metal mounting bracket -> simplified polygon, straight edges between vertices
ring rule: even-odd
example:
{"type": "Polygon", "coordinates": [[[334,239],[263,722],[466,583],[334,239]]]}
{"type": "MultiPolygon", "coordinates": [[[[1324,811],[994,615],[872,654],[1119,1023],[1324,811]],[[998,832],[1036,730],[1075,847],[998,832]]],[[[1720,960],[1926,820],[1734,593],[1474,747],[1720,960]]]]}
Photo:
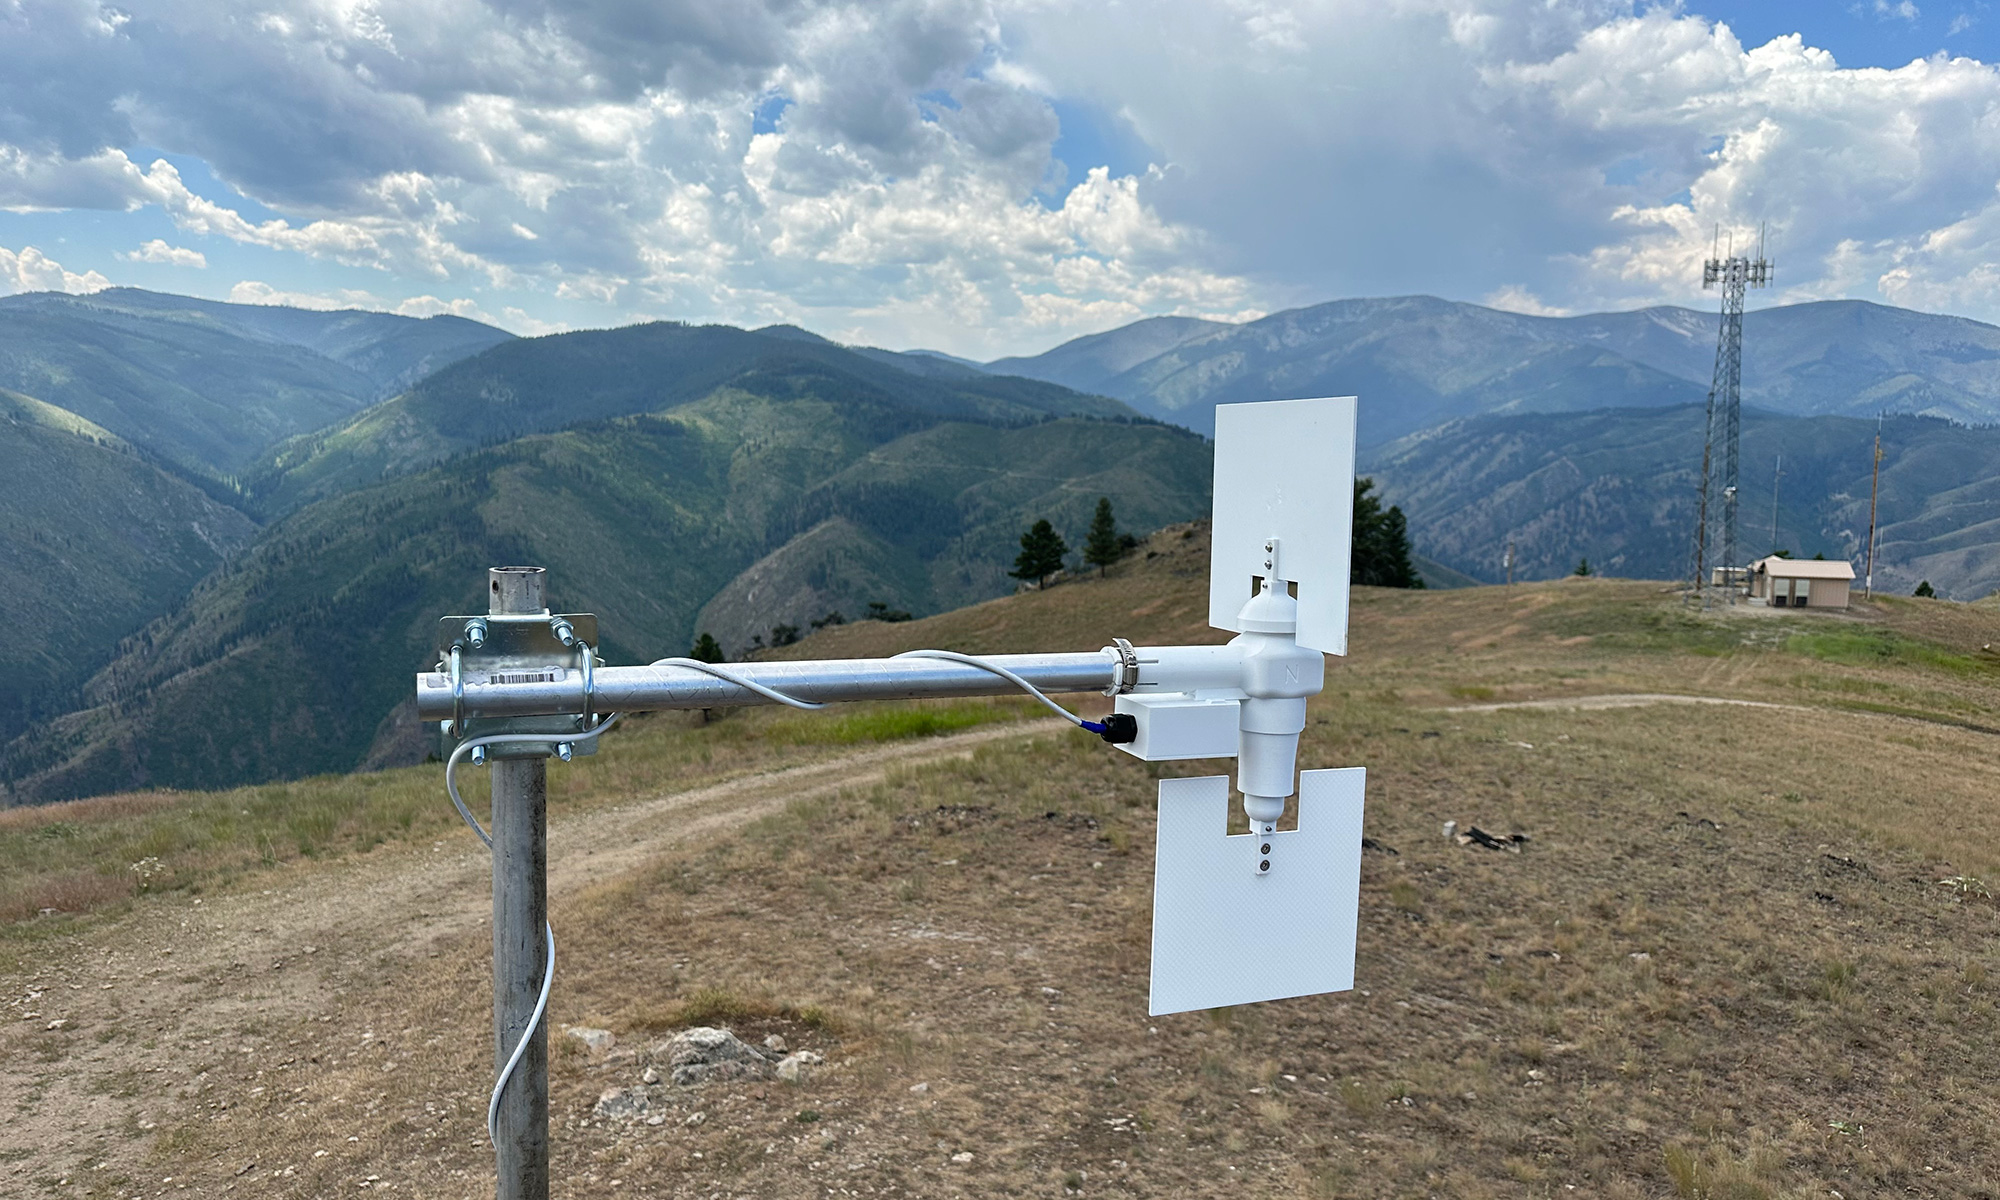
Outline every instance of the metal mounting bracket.
{"type": "Polygon", "coordinates": [[[595,754],[596,739],[575,740],[595,725],[595,684],[597,620],[594,614],[543,614],[520,615],[459,615],[442,617],[437,626],[438,669],[448,675],[454,698],[453,719],[440,723],[447,754],[461,740],[492,734],[550,734],[548,743],[500,743],[484,748],[494,760],[595,754]],[[577,691],[574,713],[512,717],[466,717],[463,708],[464,689],[468,684],[563,683],[573,682],[577,691]]]}

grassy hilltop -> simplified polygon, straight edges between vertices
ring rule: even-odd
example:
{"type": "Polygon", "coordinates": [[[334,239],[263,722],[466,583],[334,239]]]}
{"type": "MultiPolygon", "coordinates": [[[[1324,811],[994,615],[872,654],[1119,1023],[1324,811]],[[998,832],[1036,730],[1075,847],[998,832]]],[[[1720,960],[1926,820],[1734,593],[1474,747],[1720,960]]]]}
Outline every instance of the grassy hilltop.
{"type": "MultiPolygon", "coordinates": [[[[1356,590],[1351,647],[1312,706],[1301,764],[1370,769],[1357,992],[1149,1021],[1144,1015],[1155,779],[1226,769],[1223,763],[1141,765],[1010,700],[637,719],[592,759],[551,767],[552,906],[559,944],[553,1023],[609,1028],[620,1042],[607,1063],[559,1035],[553,1073],[556,1172],[569,1195],[1001,1195],[1770,1197],[1980,1194],[2000,1172],[1988,1087],[2000,1059],[1991,958],[2000,834],[1985,763],[2000,725],[2000,612],[1984,606],[1888,599],[1850,614],[1690,613],[1660,584],[1596,579],[1430,593],[1356,590]],[[639,1086],[643,1062],[619,1056],[690,1023],[725,1023],[751,1041],[773,1031],[829,1060],[803,1083],[652,1089],[657,1126],[594,1117],[600,1091],[639,1086]],[[1444,820],[1530,836],[1518,856],[1447,842],[1444,820]]],[[[488,1034],[485,866],[429,767],[209,793],[131,795],[0,814],[8,1003],[35,1019],[0,1022],[0,1092],[16,1098],[16,1118],[0,1137],[0,1192],[108,1196],[168,1175],[198,1191],[312,1197],[369,1183],[424,1195],[485,1195],[488,1034]]],[[[909,622],[830,629],[786,653],[877,654],[924,645],[995,651],[1207,639],[1203,531],[1167,529],[1109,575],[909,622]]]]}

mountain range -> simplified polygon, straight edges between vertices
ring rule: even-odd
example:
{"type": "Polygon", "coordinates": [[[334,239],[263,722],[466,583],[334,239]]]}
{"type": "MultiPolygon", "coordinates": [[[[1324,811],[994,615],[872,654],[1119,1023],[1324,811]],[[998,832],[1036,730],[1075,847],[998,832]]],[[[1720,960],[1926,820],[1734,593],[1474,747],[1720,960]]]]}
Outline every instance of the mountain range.
{"type": "MultiPolygon", "coordinates": [[[[1240,325],[1161,317],[998,363],[840,345],[788,325],[755,330],[667,323],[521,339],[473,322],[238,306],[117,289],[89,297],[18,295],[0,303],[0,554],[25,566],[27,611],[61,636],[0,646],[0,802],[40,801],[141,785],[210,786],[412,760],[431,744],[403,701],[440,613],[478,610],[486,565],[530,561],[550,567],[558,606],[599,612],[613,662],[679,652],[704,631],[735,655],[837,617],[934,612],[1003,594],[1020,529],[1045,516],[1076,546],[1101,495],[1134,533],[1207,514],[1213,404],[1286,395],[1361,394],[1365,469],[1408,514],[1425,574],[1436,584],[1499,579],[1505,541],[1517,541],[1520,577],[1565,573],[1583,555],[1613,574],[1681,575],[1715,318],[1677,308],[1573,318],[1528,317],[1424,297],[1333,302],[1240,325]]],[[[2000,583],[1992,430],[1969,429],[2000,411],[2000,330],[1974,322],[1843,302],[1764,310],[1746,319],[1745,544],[1754,548],[1762,463],[1785,454],[1779,538],[1797,553],[1849,554],[1858,543],[1872,424],[1843,414],[1901,407],[1930,415],[1888,421],[1878,581],[1903,590],[1925,577],[1949,595],[1977,595],[2000,583]]]]}
{"type": "MultiPolygon", "coordinates": [[[[1712,379],[1719,317],[1675,306],[1572,317],[1529,316],[1424,296],[1339,301],[1291,310],[1239,325],[1183,318],[1155,318],[1065,343],[1039,356],[996,360],[985,367],[1122,399],[1147,415],[1211,434],[1215,404],[1280,397],[1353,394],[1362,398],[1361,442],[1373,446],[1458,418],[1509,412],[1580,412],[1609,407],[1663,407],[1703,400],[1712,379]]],[[[2000,328],[1964,318],[1920,313],[1858,301],[1831,301],[1759,309],[1744,316],[1743,402],[1779,414],[1800,416],[1910,413],[1984,424],[2000,418],[2000,328]]]]}

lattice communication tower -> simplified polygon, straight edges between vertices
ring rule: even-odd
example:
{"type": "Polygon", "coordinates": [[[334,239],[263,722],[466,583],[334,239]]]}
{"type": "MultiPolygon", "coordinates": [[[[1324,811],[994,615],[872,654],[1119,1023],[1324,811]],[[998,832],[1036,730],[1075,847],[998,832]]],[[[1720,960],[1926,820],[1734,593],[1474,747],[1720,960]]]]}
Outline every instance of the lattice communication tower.
{"type": "Polygon", "coordinates": [[[1740,394],[1742,350],[1742,322],[1747,288],[1767,286],[1774,276],[1774,266],[1764,255],[1761,231],[1757,256],[1713,255],[1703,264],[1703,286],[1722,288],[1721,322],[1711,388],[1707,398],[1703,455],[1698,487],[1698,515],[1694,541],[1692,586],[1695,595],[1703,594],[1708,580],[1709,535],[1712,524],[1719,524],[1720,566],[1724,568],[1725,583],[1733,589],[1735,582],[1728,569],[1744,567],[1738,560],[1737,522],[1739,471],[1740,394]],[[1722,449],[1721,462],[1716,461],[1715,449],[1719,439],[1722,449]],[[1719,522],[1712,520],[1719,510],[1719,522]]]}

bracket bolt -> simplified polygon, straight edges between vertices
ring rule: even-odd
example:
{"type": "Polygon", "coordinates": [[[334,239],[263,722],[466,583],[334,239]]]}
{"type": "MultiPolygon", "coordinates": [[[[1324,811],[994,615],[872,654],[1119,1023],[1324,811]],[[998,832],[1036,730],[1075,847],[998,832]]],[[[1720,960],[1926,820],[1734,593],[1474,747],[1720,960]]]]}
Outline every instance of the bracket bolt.
{"type": "Polygon", "coordinates": [[[487,640],[488,630],[486,622],[480,619],[474,619],[467,622],[464,633],[466,644],[472,648],[477,649],[483,646],[487,640]]]}
{"type": "Polygon", "coordinates": [[[471,751],[469,757],[474,766],[484,766],[487,760],[487,748],[483,746],[476,746],[471,751]]]}
{"type": "Polygon", "coordinates": [[[564,762],[572,761],[573,747],[570,742],[561,742],[556,745],[555,751],[558,758],[564,762]]]}
{"type": "Polygon", "coordinates": [[[572,624],[568,621],[560,618],[556,618],[551,621],[550,629],[552,633],[561,644],[566,647],[571,647],[575,645],[577,639],[572,624]]]}

